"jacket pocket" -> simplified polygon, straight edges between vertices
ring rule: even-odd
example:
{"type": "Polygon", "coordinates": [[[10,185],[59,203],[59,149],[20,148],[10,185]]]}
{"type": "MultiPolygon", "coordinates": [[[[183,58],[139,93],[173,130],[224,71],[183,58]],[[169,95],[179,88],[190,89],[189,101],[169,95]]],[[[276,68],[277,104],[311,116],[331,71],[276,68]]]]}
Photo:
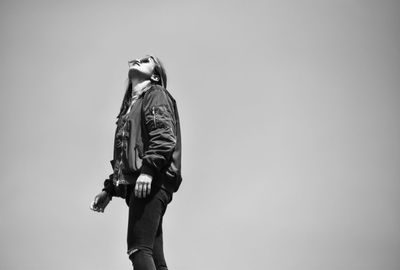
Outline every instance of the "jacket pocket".
{"type": "Polygon", "coordinates": [[[131,156],[130,164],[133,171],[138,171],[141,169],[142,165],[142,155],[140,150],[138,146],[135,146],[130,156],[131,156]]]}
{"type": "Polygon", "coordinates": [[[161,105],[159,106],[155,106],[151,107],[150,114],[151,117],[147,119],[147,124],[151,123],[151,125],[154,129],[167,127],[171,125],[172,119],[171,114],[168,109],[169,108],[165,105],[161,105]]]}

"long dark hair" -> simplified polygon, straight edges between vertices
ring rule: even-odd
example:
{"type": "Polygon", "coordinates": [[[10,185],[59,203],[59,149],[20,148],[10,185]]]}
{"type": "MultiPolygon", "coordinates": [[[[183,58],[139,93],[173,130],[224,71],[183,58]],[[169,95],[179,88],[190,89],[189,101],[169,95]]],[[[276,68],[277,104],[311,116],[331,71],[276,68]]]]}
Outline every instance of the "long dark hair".
{"type": "MultiPolygon", "coordinates": [[[[153,83],[161,86],[166,89],[167,85],[167,77],[164,65],[163,64],[158,57],[157,57],[153,55],[146,55],[154,60],[155,64],[154,70],[154,74],[159,76],[161,80],[157,81],[151,80],[152,82],[153,83]]],[[[125,92],[123,100],[121,106],[120,111],[117,117],[119,119],[122,115],[126,113],[131,102],[132,92],[132,86],[131,82],[128,77],[126,81],[125,92]]]]}
{"type": "Polygon", "coordinates": [[[150,57],[154,60],[155,64],[154,73],[160,77],[160,78],[159,82],[156,82],[156,84],[160,85],[166,89],[167,87],[167,77],[164,65],[163,64],[158,57],[157,57],[153,55],[147,55],[150,57]]]}

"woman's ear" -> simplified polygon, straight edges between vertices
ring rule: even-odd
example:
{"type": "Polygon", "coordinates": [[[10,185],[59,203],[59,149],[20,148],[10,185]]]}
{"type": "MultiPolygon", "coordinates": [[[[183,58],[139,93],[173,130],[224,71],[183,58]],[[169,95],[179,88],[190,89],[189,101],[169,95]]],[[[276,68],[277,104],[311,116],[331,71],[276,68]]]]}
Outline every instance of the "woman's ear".
{"type": "Polygon", "coordinates": [[[151,80],[157,82],[161,81],[160,80],[160,77],[158,75],[152,74],[151,76],[151,80]]]}

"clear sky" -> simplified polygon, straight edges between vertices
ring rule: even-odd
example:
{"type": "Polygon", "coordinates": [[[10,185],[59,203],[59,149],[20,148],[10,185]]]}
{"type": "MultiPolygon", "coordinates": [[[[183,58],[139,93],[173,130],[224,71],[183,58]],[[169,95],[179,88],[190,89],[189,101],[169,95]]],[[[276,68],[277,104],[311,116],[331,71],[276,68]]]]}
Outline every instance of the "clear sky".
{"type": "Polygon", "coordinates": [[[160,57],[167,69],[169,89],[178,102],[181,118],[183,146],[183,183],[167,211],[164,222],[166,258],[171,270],[269,269],[282,270],[399,270],[400,264],[400,1],[337,0],[215,1],[39,1],[3,0],[0,4],[0,114],[1,124],[0,269],[81,270],[131,269],[126,253],[127,207],[121,199],[114,199],[103,215],[89,210],[90,201],[101,190],[103,181],[111,172],[112,144],[116,117],[123,94],[128,60],[151,53],[160,57]]]}

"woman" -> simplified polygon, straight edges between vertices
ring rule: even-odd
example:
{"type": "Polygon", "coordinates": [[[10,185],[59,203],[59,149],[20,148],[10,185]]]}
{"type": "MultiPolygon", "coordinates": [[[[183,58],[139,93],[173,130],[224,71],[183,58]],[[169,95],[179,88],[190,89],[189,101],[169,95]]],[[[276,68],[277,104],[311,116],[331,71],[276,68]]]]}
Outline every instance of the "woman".
{"type": "Polygon", "coordinates": [[[128,248],[128,254],[135,270],[154,269],[168,269],[165,260],[163,250],[162,222],[167,206],[171,202],[173,194],[178,190],[182,180],[181,173],[181,141],[179,117],[175,100],[166,89],[167,83],[167,76],[163,65],[157,57],[149,55],[141,59],[136,59],[129,62],[128,83],[118,118],[114,144],[114,157],[112,161],[113,173],[104,183],[103,191],[97,195],[91,205],[91,209],[98,212],[104,212],[105,208],[113,197],[121,197],[125,199],[129,209],[128,234],[127,238],[128,248]]]}

